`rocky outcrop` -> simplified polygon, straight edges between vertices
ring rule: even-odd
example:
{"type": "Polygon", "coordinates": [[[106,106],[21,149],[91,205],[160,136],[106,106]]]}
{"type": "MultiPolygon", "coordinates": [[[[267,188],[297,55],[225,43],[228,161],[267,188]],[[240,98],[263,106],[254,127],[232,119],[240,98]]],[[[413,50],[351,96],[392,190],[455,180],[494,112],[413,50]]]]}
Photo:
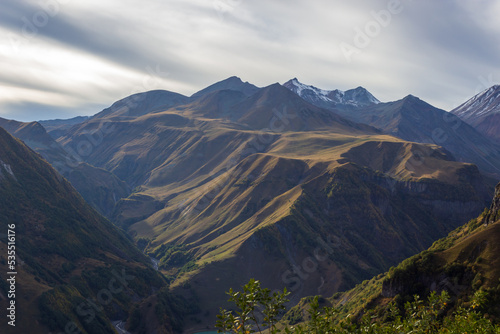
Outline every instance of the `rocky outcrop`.
{"type": "Polygon", "coordinates": [[[413,275],[403,278],[399,277],[385,280],[382,285],[382,290],[381,295],[385,298],[393,298],[398,295],[427,295],[429,291],[435,291],[439,293],[447,290],[452,298],[459,296],[471,283],[475,275],[470,271],[465,270],[459,274],[461,275],[454,276],[444,272],[439,272],[431,274],[424,274],[417,270],[413,275]]]}
{"type": "Polygon", "coordinates": [[[500,219],[500,183],[496,186],[495,195],[488,214],[485,218],[485,222],[488,223],[492,223],[500,219]]]}

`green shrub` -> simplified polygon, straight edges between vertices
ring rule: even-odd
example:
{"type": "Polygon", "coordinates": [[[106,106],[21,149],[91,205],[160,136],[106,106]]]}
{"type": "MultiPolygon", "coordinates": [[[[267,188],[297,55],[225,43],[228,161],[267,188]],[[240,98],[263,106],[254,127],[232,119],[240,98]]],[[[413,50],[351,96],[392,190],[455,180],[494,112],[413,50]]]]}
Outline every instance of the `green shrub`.
{"type": "Polygon", "coordinates": [[[428,333],[485,333],[500,334],[500,327],[496,325],[483,313],[490,307],[491,297],[488,292],[481,290],[476,291],[468,308],[459,307],[457,311],[451,313],[448,305],[450,297],[444,290],[440,295],[433,291],[425,301],[416,295],[404,304],[404,312],[401,312],[395,301],[391,302],[385,311],[384,320],[370,312],[366,312],[361,318],[357,319],[350,315],[346,317],[340,317],[336,309],[332,307],[326,307],[320,308],[319,296],[312,298],[307,306],[308,320],[295,326],[289,326],[294,320],[298,320],[301,310],[297,308],[287,315],[288,325],[282,323],[282,327],[275,326],[281,311],[285,309],[284,305],[286,301],[286,288],[283,293],[275,292],[271,297],[268,289],[261,288],[259,282],[252,279],[239,293],[229,289],[230,300],[236,304],[237,310],[233,311],[221,309],[216,326],[219,332],[244,334],[260,332],[295,334],[312,333],[316,334],[339,333],[369,333],[373,334],[428,333]],[[271,322],[267,316],[269,313],[269,309],[273,310],[271,322]]]}

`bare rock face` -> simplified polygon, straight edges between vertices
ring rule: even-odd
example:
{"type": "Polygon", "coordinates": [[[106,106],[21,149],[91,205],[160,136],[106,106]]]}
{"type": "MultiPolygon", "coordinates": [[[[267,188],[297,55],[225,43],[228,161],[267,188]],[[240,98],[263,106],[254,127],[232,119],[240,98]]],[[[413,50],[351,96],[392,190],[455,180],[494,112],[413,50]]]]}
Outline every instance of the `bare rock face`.
{"type": "Polygon", "coordinates": [[[409,273],[407,277],[399,277],[386,280],[383,283],[381,295],[386,298],[395,298],[398,294],[405,295],[421,294],[428,290],[440,292],[443,291],[448,291],[451,295],[453,297],[459,296],[471,283],[474,277],[471,271],[465,271],[460,277],[456,277],[443,272],[423,273],[418,270],[409,273]]]}
{"type": "Polygon", "coordinates": [[[492,223],[500,219],[500,183],[496,186],[495,195],[493,201],[491,205],[490,210],[485,220],[486,223],[492,223]]]}

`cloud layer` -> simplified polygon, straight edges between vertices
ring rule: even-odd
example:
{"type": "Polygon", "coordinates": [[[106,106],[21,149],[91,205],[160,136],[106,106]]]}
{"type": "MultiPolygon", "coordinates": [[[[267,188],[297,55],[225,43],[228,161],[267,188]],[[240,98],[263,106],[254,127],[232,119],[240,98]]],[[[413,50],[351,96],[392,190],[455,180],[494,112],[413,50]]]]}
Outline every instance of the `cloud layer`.
{"type": "Polygon", "coordinates": [[[35,0],[19,2],[9,1],[0,4],[0,116],[25,121],[96,113],[116,100],[135,92],[161,88],[189,95],[216,81],[235,75],[258,86],[263,86],[297,77],[302,81],[326,89],[348,89],[362,85],[383,101],[397,100],[411,93],[447,111],[481,90],[499,82],[500,37],[500,6],[497,1],[434,0],[387,0],[363,1],[319,0],[315,1],[295,0],[266,1],[262,0],[111,0],[107,1],[35,0]]]}

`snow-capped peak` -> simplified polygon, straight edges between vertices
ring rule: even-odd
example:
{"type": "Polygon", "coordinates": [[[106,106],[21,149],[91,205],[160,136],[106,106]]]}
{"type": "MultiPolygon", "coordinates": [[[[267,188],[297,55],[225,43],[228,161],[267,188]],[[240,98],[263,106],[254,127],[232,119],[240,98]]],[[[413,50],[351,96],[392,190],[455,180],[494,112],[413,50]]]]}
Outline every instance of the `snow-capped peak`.
{"type": "Polygon", "coordinates": [[[475,119],[483,117],[487,115],[500,113],[500,85],[495,85],[476,95],[458,107],[450,111],[464,120],[475,119]]]}
{"type": "Polygon", "coordinates": [[[319,98],[325,101],[331,101],[331,99],[327,95],[331,92],[329,91],[320,89],[315,87],[311,85],[306,85],[300,82],[299,82],[297,78],[293,78],[283,85],[284,86],[289,89],[296,93],[298,95],[302,97],[305,92],[309,91],[313,93],[319,98]]]}
{"type": "Polygon", "coordinates": [[[297,78],[293,78],[282,85],[289,89],[304,99],[311,103],[322,107],[333,108],[339,105],[364,106],[380,103],[381,102],[377,99],[365,89],[361,87],[345,91],[337,90],[326,90],[320,89],[311,85],[307,85],[300,82],[297,78]]]}

